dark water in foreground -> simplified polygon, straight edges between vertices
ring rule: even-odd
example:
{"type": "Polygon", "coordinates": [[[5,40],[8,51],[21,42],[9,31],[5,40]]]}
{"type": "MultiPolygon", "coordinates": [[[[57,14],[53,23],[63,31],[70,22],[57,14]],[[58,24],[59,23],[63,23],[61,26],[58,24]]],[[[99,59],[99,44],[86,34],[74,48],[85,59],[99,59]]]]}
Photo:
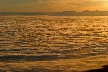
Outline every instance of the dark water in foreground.
{"type": "Polygon", "coordinates": [[[0,59],[3,60],[20,60],[39,61],[49,60],[68,59],[76,59],[83,58],[100,55],[104,55],[103,56],[108,54],[108,16],[82,16],[84,17],[78,16],[79,17],[73,16],[60,16],[62,17],[56,16],[58,17],[54,16],[0,16],[0,59]]]}

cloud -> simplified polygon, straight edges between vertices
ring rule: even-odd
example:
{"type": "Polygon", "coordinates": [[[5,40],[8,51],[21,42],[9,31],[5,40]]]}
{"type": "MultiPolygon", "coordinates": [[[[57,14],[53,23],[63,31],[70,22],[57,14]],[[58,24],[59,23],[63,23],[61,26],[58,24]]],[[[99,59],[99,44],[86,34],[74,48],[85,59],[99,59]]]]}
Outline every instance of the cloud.
{"type": "MultiPolygon", "coordinates": [[[[88,2],[94,2],[98,1],[102,1],[104,0],[90,0],[92,1],[86,0],[35,0],[41,3],[75,3],[88,2]]],[[[108,0],[106,0],[103,1],[107,1],[108,0]]]]}
{"type": "Polygon", "coordinates": [[[82,7],[88,7],[92,5],[93,6],[97,5],[95,4],[99,5],[99,1],[98,3],[99,0],[90,0],[92,1],[88,0],[36,0],[36,2],[40,3],[38,4],[43,4],[47,5],[47,9],[55,11],[60,11],[67,10],[71,10],[82,11],[80,10],[84,8],[82,7]]]}
{"type": "Polygon", "coordinates": [[[101,6],[107,2],[108,4],[107,0],[102,1],[104,0],[35,0],[40,4],[47,4],[47,8],[51,9],[52,10],[58,11],[69,10],[74,10],[81,11],[85,9],[89,9],[89,8],[94,10],[94,9],[98,8],[98,5],[100,7],[101,6]],[[93,7],[94,7],[94,8],[93,9],[93,7]]]}
{"type": "Polygon", "coordinates": [[[40,2],[38,3],[76,3],[86,1],[88,0],[36,0],[40,2]]]}
{"type": "Polygon", "coordinates": [[[0,0],[0,9],[3,10],[7,11],[8,10],[13,11],[17,10],[20,11],[18,10],[23,11],[21,10],[30,11],[28,10],[33,11],[57,11],[72,10],[81,11],[85,9],[93,10],[95,9],[104,10],[102,9],[107,10],[108,10],[108,0],[0,0]]]}

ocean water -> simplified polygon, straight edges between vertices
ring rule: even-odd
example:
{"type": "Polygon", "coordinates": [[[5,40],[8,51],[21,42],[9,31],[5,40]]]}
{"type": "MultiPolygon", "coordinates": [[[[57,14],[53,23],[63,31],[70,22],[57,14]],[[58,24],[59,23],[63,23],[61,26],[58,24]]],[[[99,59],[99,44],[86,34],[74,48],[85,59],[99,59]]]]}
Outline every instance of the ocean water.
{"type": "Polygon", "coordinates": [[[70,59],[77,59],[85,58],[102,56],[103,57],[107,55],[108,53],[108,16],[0,16],[0,56],[4,61],[4,58],[14,60],[28,60],[28,59],[32,61],[32,60],[36,61],[36,60],[40,61],[49,60],[53,61],[57,60],[70,59]],[[20,57],[16,58],[18,57],[16,56],[22,56],[20,57]],[[28,58],[24,57],[26,56],[30,58],[28,58]]]}

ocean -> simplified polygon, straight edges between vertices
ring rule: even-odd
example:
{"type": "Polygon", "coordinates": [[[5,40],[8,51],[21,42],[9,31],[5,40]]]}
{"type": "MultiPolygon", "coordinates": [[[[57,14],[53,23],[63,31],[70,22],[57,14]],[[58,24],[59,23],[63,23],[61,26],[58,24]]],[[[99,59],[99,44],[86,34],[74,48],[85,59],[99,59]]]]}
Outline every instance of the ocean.
{"type": "Polygon", "coordinates": [[[86,70],[91,69],[95,69],[105,64],[107,64],[108,60],[108,34],[108,16],[0,16],[0,62],[3,66],[2,65],[1,71],[5,70],[12,71],[10,70],[15,70],[24,71],[23,69],[28,70],[26,69],[33,70],[33,68],[38,71],[42,72],[46,71],[47,72],[58,72],[56,71],[63,72],[74,72],[86,70]],[[19,63],[23,65],[24,68],[21,68],[21,66],[19,66],[19,63]],[[26,65],[27,63],[27,67],[24,67],[26,65]],[[18,70],[17,67],[19,67],[20,68],[18,70]],[[12,67],[15,66],[15,68],[12,67]]]}

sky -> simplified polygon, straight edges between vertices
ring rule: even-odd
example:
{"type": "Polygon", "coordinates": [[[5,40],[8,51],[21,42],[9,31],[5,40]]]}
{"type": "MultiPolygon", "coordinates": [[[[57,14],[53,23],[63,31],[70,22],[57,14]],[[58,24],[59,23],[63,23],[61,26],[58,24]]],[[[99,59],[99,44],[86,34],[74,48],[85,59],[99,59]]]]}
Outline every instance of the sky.
{"type": "Polygon", "coordinates": [[[103,11],[108,11],[108,0],[0,0],[0,12],[53,12],[68,11],[79,11],[90,10],[94,10],[92,11],[96,10],[103,11]]]}

